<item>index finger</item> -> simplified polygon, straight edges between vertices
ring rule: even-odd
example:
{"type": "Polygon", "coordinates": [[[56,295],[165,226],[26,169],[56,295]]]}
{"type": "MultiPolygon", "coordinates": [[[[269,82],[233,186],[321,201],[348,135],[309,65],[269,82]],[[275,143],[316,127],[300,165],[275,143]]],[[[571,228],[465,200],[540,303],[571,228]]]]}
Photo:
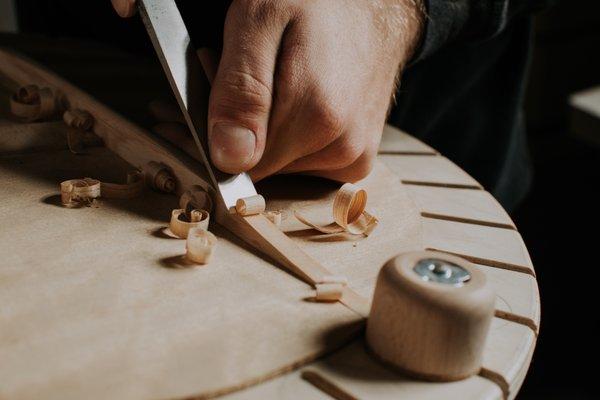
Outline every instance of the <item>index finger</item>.
{"type": "Polygon", "coordinates": [[[136,12],[136,0],[111,0],[113,7],[119,16],[124,18],[128,18],[133,16],[136,12]]]}

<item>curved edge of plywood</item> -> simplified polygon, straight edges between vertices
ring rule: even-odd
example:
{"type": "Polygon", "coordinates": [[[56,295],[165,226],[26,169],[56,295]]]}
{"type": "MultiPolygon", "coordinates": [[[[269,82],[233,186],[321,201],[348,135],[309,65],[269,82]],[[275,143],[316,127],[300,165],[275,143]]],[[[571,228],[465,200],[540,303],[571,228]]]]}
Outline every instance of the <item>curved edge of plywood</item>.
{"type": "Polygon", "coordinates": [[[292,398],[321,399],[329,398],[346,399],[376,398],[380,399],[411,398],[449,398],[511,399],[515,397],[525,378],[535,347],[540,321],[540,299],[534,269],[526,248],[513,222],[496,200],[465,172],[431,148],[396,128],[385,126],[380,158],[399,178],[399,184],[405,185],[421,215],[424,228],[424,247],[462,256],[472,261],[486,276],[497,294],[496,313],[484,352],[484,366],[480,374],[463,381],[431,385],[427,383],[409,380],[378,364],[365,350],[361,340],[302,369],[249,389],[224,397],[229,400],[254,400],[292,391],[297,394],[292,398]]]}
{"type": "Polygon", "coordinates": [[[540,302],[534,267],[525,245],[512,220],[497,201],[464,171],[447,159],[436,153],[427,152],[425,146],[420,154],[414,154],[416,138],[406,139],[407,134],[397,129],[389,127],[385,130],[382,142],[387,144],[381,158],[399,177],[408,190],[423,217],[424,235],[424,244],[426,248],[463,256],[473,262],[486,276],[497,294],[497,310],[485,350],[483,376],[489,378],[499,385],[505,397],[514,397],[525,377],[534,350],[540,323],[540,302]],[[410,143],[405,149],[402,143],[410,143]]]}

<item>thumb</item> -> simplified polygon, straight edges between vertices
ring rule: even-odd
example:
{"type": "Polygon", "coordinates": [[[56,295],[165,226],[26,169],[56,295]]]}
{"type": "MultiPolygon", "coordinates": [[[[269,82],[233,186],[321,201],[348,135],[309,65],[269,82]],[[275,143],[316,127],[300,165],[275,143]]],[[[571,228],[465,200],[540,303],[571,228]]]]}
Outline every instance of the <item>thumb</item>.
{"type": "Polygon", "coordinates": [[[131,17],[135,14],[136,10],[136,0],[111,0],[113,7],[119,16],[125,18],[131,17]]]}
{"type": "Polygon", "coordinates": [[[229,9],[225,23],[222,55],[211,92],[208,119],[210,156],[215,167],[227,173],[238,173],[249,170],[259,162],[265,149],[267,129],[271,110],[273,79],[279,42],[285,27],[285,22],[267,24],[254,17],[252,12],[246,8],[253,2],[234,1],[229,9]]]}

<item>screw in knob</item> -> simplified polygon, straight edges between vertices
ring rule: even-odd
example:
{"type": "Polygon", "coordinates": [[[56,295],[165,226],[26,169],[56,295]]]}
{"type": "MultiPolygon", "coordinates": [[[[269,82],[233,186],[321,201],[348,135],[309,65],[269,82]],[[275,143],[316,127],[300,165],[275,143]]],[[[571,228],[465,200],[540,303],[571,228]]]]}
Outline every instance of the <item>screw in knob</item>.
{"type": "Polygon", "coordinates": [[[426,258],[418,261],[412,270],[423,279],[421,280],[434,282],[456,286],[461,286],[471,279],[471,275],[468,270],[456,264],[443,259],[433,258],[426,258]]]}
{"type": "Polygon", "coordinates": [[[383,266],[378,277],[366,330],[367,343],[373,354],[384,363],[418,378],[437,381],[449,381],[463,379],[477,373],[481,368],[484,345],[494,313],[496,297],[483,273],[465,259],[439,252],[428,251],[404,253],[390,260],[383,266]]]}

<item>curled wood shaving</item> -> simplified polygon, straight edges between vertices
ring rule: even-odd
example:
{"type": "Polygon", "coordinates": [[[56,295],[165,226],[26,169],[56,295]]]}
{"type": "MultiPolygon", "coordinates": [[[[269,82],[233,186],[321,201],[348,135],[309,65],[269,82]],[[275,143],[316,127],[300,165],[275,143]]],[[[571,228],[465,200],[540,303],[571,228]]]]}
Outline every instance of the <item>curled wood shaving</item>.
{"type": "Polygon", "coordinates": [[[260,195],[255,195],[249,197],[238,199],[235,206],[235,210],[239,215],[244,216],[255,215],[264,212],[266,205],[264,197],[260,195]]]}
{"type": "Polygon", "coordinates": [[[347,232],[356,235],[362,234],[367,236],[374,230],[378,223],[378,219],[365,211],[367,200],[367,195],[366,191],[350,183],[345,183],[336,194],[333,205],[333,215],[335,223],[325,226],[321,226],[314,223],[309,220],[296,210],[294,213],[297,219],[306,225],[323,233],[329,234],[347,232]]]}
{"type": "Polygon", "coordinates": [[[280,226],[282,221],[282,212],[280,211],[266,211],[264,214],[271,222],[277,226],[280,226]]]}
{"type": "Polygon", "coordinates": [[[333,275],[329,276],[324,276],[320,281],[315,284],[315,301],[322,302],[331,302],[338,301],[342,298],[344,289],[348,284],[347,278],[343,276],[338,276],[333,275]]]}
{"type": "Polygon", "coordinates": [[[75,179],[64,181],[60,183],[61,197],[61,202],[63,206],[71,208],[87,205],[89,206],[94,204],[95,199],[102,197],[107,198],[134,198],[142,192],[144,183],[141,172],[137,171],[132,171],[127,174],[127,184],[106,183],[92,178],[75,179]]]}
{"type": "MultiPolygon", "coordinates": [[[[67,108],[68,104],[64,95],[59,92],[46,87],[40,88],[36,85],[27,85],[19,88],[10,98],[10,110],[12,114],[26,122],[31,122],[49,119],[67,108]]],[[[90,139],[90,135],[86,134],[92,130],[94,122],[92,115],[86,111],[78,109],[70,109],[63,112],[63,119],[67,126],[67,142],[69,150],[75,154],[81,153],[85,142],[97,143],[97,140],[90,139]]]]}
{"type": "Polygon", "coordinates": [[[84,110],[78,109],[71,109],[65,111],[63,115],[63,119],[67,126],[85,131],[91,130],[94,124],[94,119],[92,115],[88,112],[84,110]]]}
{"type": "Polygon", "coordinates": [[[62,105],[57,95],[49,88],[40,88],[36,85],[27,85],[18,89],[10,98],[10,112],[17,117],[29,122],[47,119],[53,116],[62,105]]]}
{"type": "Polygon", "coordinates": [[[151,161],[144,167],[145,179],[149,187],[162,192],[171,193],[175,191],[176,185],[175,179],[169,167],[162,163],[151,161]]]}
{"type": "Polygon", "coordinates": [[[101,182],[97,180],[89,178],[84,178],[82,179],[74,179],[61,182],[60,186],[61,194],[61,202],[63,206],[71,208],[85,206],[85,205],[89,206],[94,204],[95,199],[101,196],[101,182]]]}
{"type": "Polygon", "coordinates": [[[200,227],[190,228],[187,238],[186,245],[186,257],[189,261],[200,264],[207,264],[210,260],[214,248],[217,242],[215,235],[200,227]]]}
{"type": "Polygon", "coordinates": [[[211,196],[205,191],[199,187],[195,187],[183,193],[180,197],[179,204],[181,209],[185,210],[187,216],[193,209],[204,210],[212,213],[213,206],[213,202],[211,196]]]}
{"type": "Polygon", "coordinates": [[[143,190],[144,186],[143,175],[139,170],[128,172],[125,184],[109,183],[101,182],[101,196],[105,198],[115,198],[127,199],[139,196],[143,190]]]}
{"type": "Polygon", "coordinates": [[[63,119],[68,128],[67,133],[67,143],[70,151],[75,154],[80,154],[83,149],[83,142],[86,132],[92,129],[94,122],[93,116],[87,111],[79,109],[73,109],[69,110],[66,110],[63,115],[63,119]]]}
{"type": "Polygon", "coordinates": [[[194,210],[190,213],[190,217],[188,221],[184,220],[186,219],[185,210],[181,209],[174,209],[172,212],[169,228],[174,235],[182,239],[187,238],[190,230],[193,228],[199,228],[207,231],[210,218],[210,216],[208,212],[204,210],[194,210]]]}

